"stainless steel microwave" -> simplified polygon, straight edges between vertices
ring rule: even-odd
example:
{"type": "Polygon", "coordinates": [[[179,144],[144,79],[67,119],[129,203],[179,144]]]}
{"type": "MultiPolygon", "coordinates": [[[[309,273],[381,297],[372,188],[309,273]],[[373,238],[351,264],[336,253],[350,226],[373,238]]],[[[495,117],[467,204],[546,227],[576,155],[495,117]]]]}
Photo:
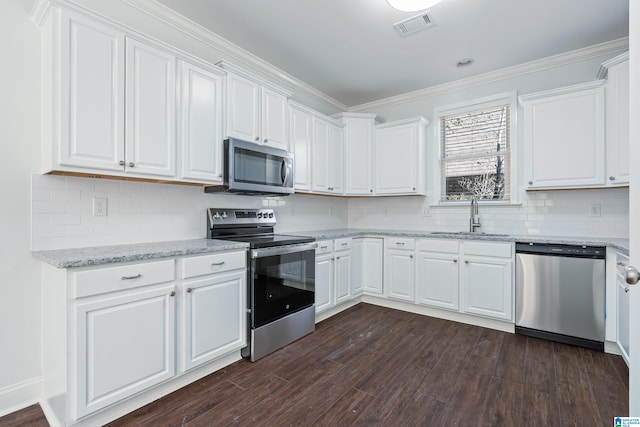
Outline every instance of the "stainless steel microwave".
{"type": "Polygon", "coordinates": [[[219,192],[223,191],[233,193],[255,195],[288,195],[294,193],[293,174],[293,155],[287,151],[264,146],[232,138],[224,139],[224,155],[223,174],[224,186],[206,187],[204,192],[219,192]]]}

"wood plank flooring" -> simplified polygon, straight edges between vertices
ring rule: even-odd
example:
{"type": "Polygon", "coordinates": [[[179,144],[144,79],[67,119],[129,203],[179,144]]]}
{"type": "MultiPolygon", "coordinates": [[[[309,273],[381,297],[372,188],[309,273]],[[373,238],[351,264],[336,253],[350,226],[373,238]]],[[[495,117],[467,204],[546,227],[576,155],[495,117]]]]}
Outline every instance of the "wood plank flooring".
{"type": "MultiPolygon", "coordinates": [[[[317,325],[316,332],[254,363],[241,361],[129,414],[108,426],[215,426],[236,425],[259,426],[409,426],[605,426],[612,425],[613,416],[625,416],[628,412],[628,370],[621,357],[556,343],[423,316],[362,303],[317,325]]],[[[0,417],[0,426],[19,425],[8,419],[0,417]]]]}

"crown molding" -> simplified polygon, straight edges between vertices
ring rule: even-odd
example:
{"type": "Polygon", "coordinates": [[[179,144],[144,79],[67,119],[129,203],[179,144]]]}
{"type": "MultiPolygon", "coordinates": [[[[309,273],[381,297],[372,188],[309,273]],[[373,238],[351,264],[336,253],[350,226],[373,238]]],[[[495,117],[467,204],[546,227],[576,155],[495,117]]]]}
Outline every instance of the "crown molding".
{"type": "Polygon", "coordinates": [[[629,52],[627,51],[622,54],[614,57],[604,62],[603,63],[598,71],[597,76],[598,79],[606,79],[608,76],[608,69],[619,64],[629,60],[629,52]]]}
{"type": "Polygon", "coordinates": [[[347,106],[340,102],[267,62],[253,54],[225,39],[199,24],[177,13],[171,9],[155,0],[122,0],[122,2],[129,5],[175,29],[223,53],[238,62],[243,66],[257,72],[266,74],[281,84],[293,90],[302,92],[309,96],[329,105],[338,110],[344,111],[349,110],[347,106]]]}
{"type": "Polygon", "coordinates": [[[351,107],[348,111],[370,111],[391,104],[399,104],[414,101],[422,98],[439,95],[450,92],[465,89],[506,79],[520,76],[585,60],[603,55],[623,52],[629,48],[629,38],[623,38],[537,60],[491,72],[411,92],[404,94],[351,107]]]}

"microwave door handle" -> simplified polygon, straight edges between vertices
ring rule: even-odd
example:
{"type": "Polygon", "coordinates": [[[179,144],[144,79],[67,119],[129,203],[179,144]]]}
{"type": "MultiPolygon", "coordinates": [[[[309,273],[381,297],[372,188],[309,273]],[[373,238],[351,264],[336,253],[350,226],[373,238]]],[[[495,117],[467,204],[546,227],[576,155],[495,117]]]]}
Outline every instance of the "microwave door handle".
{"type": "Polygon", "coordinates": [[[286,163],[286,159],[283,159],[281,165],[281,178],[283,187],[286,183],[288,178],[289,173],[289,169],[286,163]]]}

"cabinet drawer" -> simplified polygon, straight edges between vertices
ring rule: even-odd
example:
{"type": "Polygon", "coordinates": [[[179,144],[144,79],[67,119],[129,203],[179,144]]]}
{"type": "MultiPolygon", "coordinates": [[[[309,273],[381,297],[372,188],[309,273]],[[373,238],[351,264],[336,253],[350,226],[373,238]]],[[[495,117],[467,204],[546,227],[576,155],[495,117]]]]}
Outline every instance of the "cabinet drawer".
{"type": "Polygon", "coordinates": [[[462,243],[463,247],[463,253],[466,255],[473,255],[497,257],[507,258],[511,258],[514,252],[514,245],[511,243],[503,243],[480,241],[466,241],[462,243]]]}
{"type": "Polygon", "coordinates": [[[237,251],[239,252],[213,254],[201,256],[190,257],[182,259],[182,278],[188,278],[245,268],[246,266],[246,251],[237,251]]]}
{"type": "Polygon", "coordinates": [[[339,239],[334,240],[334,249],[335,251],[351,249],[352,245],[352,238],[343,238],[339,239]]]}
{"type": "Polygon", "coordinates": [[[94,269],[72,272],[73,294],[73,298],[78,298],[110,292],[131,289],[144,286],[172,281],[175,279],[175,263],[173,259],[167,260],[94,269]]]}
{"type": "Polygon", "coordinates": [[[321,254],[326,253],[333,252],[334,243],[333,240],[326,240],[324,241],[318,241],[317,243],[316,254],[321,254]]]}
{"type": "Polygon", "coordinates": [[[387,238],[386,241],[387,248],[392,249],[390,248],[398,249],[415,250],[415,239],[411,238],[387,238]]]}
{"type": "Polygon", "coordinates": [[[440,252],[449,253],[453,253],[457,254],[459,250],[459,244],[458,240],[442,239],[420,239],[418,242],[419,251],[440,252]]]}

